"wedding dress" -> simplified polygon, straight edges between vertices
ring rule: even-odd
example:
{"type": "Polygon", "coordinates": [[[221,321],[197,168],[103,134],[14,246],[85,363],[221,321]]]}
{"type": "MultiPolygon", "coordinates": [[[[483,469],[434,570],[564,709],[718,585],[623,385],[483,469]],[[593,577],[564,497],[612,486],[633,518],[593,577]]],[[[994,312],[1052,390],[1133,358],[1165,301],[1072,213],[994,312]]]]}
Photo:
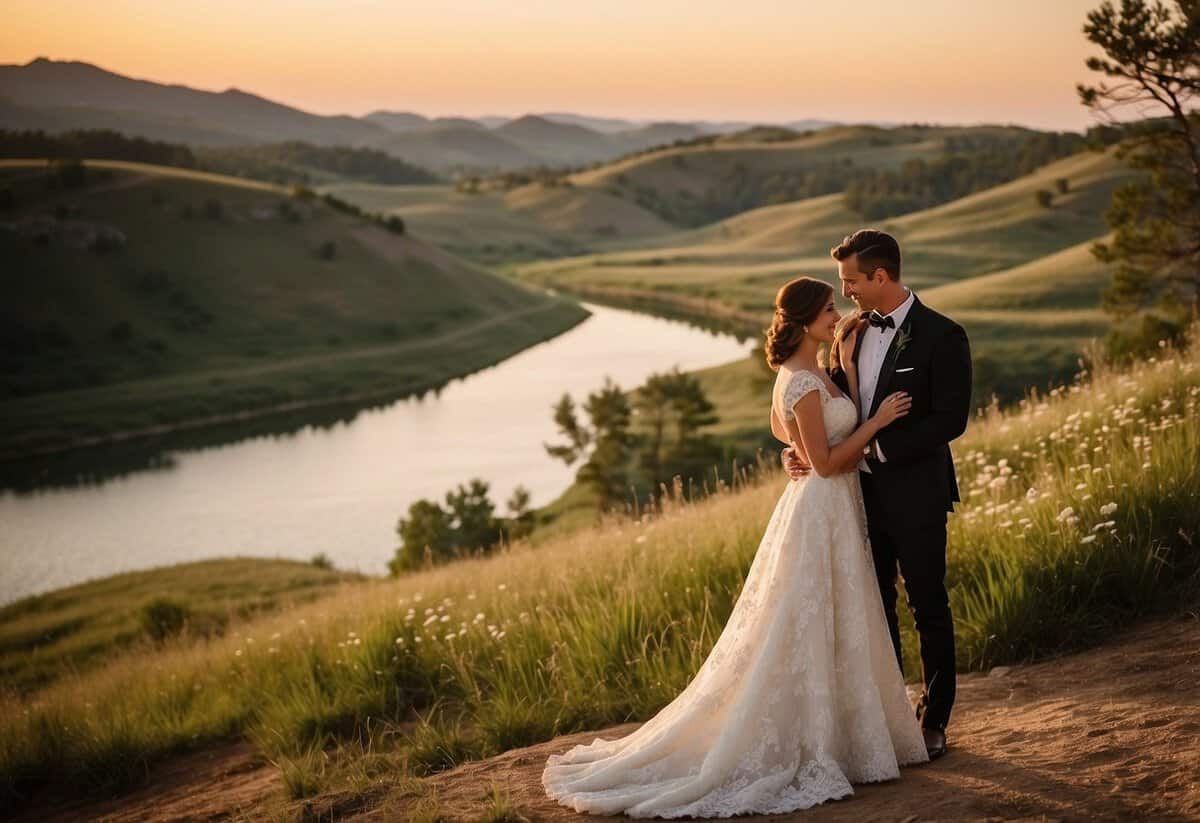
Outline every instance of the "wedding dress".
{"type": "MultiPolygon", "coordinates": [[[[851,785],[898,778],[900,766],[929,759],[893,650],[866,538],[865,515],[856,471],[824,478],[814,473],[788,483],[773,512],[726,626],[695,677],[671,703],[632,733],[615,740],[598,739],[549,758],[541,779],[547,795],[575,811],[646,818],[725,817],[745,813],[787,813],[853,794],[851,785]]],[[[843,440],[858,424],[857,410],[850,398],[831,395],[820,377],[802,369],[787,379],[778,413],[790,420],[795,402],[809,391],[820,391],[825,426],[831,446],[843,440]]]]}

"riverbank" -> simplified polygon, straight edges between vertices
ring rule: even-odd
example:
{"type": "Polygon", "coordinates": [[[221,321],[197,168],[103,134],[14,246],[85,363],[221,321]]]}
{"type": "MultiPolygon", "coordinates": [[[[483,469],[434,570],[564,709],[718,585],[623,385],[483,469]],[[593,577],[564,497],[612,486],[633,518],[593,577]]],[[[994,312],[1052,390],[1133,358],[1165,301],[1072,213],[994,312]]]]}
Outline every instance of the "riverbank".
{"type": "Polygon", "coordinates": [[[380,405],[431,390],[491,366],[572,329],[590,316],[586,309],[568,300],[556,300],[507,315],[464,325],[442,335],[416,341],[334,350],[316,350],[255,365],[214,369],[183,375],[122,383],[87,390],[6,400],[4,425],[0,426],[0,460],[13,460],[312,410],[380,405]]]}
{"type": "Polygon", "coordinates": [[[403,221],[384,224],[338,200],[222,176],[136,163],[89,161],[65,169],[32,159],[0,165],[0,182],[13,200],[0,225],[0,290],[14,298],[0,303],[0,398],[0,461],[306,409],[386,401],[435,388],[560,334],[589,316],[581,306],[463,261],[404,230],[403,221]]]}

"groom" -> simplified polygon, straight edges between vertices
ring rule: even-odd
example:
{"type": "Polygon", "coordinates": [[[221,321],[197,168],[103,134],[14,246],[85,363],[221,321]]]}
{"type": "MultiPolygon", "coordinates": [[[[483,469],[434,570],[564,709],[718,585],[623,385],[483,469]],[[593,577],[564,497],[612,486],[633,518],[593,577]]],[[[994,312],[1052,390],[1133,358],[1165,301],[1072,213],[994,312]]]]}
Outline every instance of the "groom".
{"type": "MultiPolygon", "coordinates": [[[[959,496],[949,443],[964,432],[970,413],[971,361],[967,337],[961,326],[923,305],[901,282],[901,254],[898,242],[889,233],[863,228],[830,250],[837,263],[843,294],[860,308],[860,328],[851,357],[857,365],[861,422],[871,418],[882,399],[899,390],[912,397],[911,412],[881,431],[868,447],[859,471],[868,521],[868,530],[880,591],[895,650],[903,668],[897,612],[897,566],[903,579],[919,637],[924,686],[917,710],[931,760],[945,754],[947,726],[955,696],[955,654],[952,618],[945,584],[947,516],[959,496]]],[[[794,479],[808,470],[791,449],[784,450],[784,465],[794,479]]],[[[832,380],[849,394],[848,377],[837,362],[830,362],[832,380]]]]}

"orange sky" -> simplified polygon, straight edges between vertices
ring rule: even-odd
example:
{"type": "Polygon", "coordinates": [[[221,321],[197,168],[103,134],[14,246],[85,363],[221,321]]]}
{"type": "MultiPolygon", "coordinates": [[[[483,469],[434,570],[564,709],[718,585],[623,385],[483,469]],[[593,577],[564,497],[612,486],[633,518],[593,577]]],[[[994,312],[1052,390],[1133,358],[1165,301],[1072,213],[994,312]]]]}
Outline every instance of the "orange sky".
{"type": "Polygon", "coordinates": [[[37,56],[88,61],[126,75],[218,91],[233,86],[314,112],[362,114],[375,109],[410,110],[427,114],[512,115],[535,111],[564,111],[645,119],[748,119],[764,121],[822,118],[844,121],[1007,122],[1050,128],[1084,129],[1092,120],[1076,99],[1074,84],[1089,75],[1082,62],[1092,51],[1080,31],[1086,12],[1100,0],[1007,0],[1003,3],[951,0],[815,2],[606,0],[602,2],[501,2],[497,0],[441,0],[417,5],[379,0],[282,0],[183,2],[172,0],[111,0],[103,3],[66,0],[5,0],[4,25],[0,29],[0,63],[23,63],[37,56]]]}

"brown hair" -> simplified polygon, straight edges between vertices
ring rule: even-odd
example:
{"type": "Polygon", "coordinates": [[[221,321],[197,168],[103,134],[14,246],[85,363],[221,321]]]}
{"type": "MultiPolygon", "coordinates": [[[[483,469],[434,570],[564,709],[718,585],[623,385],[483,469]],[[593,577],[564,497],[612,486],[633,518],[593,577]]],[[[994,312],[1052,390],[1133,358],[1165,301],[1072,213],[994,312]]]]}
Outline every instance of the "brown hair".
{"type": "Polygon", "coordinates": [[[828,283],[808,277],[797,277],[780,288],[775,297],[775,313],[771,326],[766,332],[765,352],[768,365],[775,370],[795,352],[804,336],[803,328],[814,321],[820,314],[832,295],[833,289],[828,283]]]}
{"type": "Polygon", "coordinates": [[[876,269],[883,267],[893,281],[899,282],[901,278],[901,253],[899,244],[892,235],[874,229],[861,229],[843,239],[841,243],[830,250],[830,254],[835,260],[842,261],[853,255],[857,255],[857,267],[859,272],[866,275],[868,280],[872,280],[876,269]]]}

